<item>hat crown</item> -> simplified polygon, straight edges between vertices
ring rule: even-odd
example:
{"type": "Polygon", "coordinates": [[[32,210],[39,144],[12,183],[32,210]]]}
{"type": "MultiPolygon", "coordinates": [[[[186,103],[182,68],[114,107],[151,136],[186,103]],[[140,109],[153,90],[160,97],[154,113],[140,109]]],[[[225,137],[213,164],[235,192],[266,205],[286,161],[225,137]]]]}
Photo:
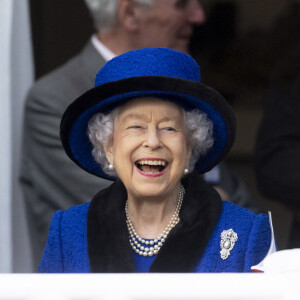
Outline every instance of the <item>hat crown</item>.
{"type": "Polygon", "coordinates": [[[190,56],[182,52],[166,48],[145,48],[128,52],[114,58],[106,63],[106,64],[98,73],[95,80],[95,87],[106,83],[128,78],[146,76],[163,76],[179,78],[187,80],[197,81],[200,82],[200,68],[194,59],[190,56]]]}

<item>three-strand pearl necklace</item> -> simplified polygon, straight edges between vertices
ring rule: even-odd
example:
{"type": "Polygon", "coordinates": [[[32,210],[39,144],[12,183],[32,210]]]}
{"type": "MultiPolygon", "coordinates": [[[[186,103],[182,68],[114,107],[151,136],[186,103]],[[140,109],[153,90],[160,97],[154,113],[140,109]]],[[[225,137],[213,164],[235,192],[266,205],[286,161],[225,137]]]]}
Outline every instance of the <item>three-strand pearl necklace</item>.
{"type": "Polygon", "coordinates": [[[128,210],[128,201],[126,201],[125,209],[126,217],[126,221],[129,233],[129,241],[132,248],[136,253],[142,256],[152,256],[157,254],[165,241],[169,233],[175,226],[180,220],[179,217],[179,213],[182,203],[185,191],[183,186],[181,185],[179,194],[178,198],[178,202],[174,213],[171,219],[166,227],[162,233],[158,237],[154,239],[146,240],[139,236],[136,231],[129,217],[128,210]]]}

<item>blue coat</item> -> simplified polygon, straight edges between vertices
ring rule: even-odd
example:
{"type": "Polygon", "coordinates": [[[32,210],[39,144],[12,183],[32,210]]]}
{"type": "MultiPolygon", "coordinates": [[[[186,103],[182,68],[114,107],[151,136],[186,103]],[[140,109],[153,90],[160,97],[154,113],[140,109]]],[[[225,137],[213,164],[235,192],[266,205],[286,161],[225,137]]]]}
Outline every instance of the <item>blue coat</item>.
{"type": "MultiPolygon", "coordinates": [[[[180,221],[170,233],[163,246],[151,265],[148,272],[250,272],[251,266],[258,264],[267,254],[271,240],[271,233],[268,219],[264,214],[256,215],[250,211],[228,202],[223,202],[213,188],[203,181],[199,175],[192,174],[182,181],[186,191],[180,213],[180,221]],[[231,229],[236,233],[238,238],[227,259],[221,259],[221,232],[231,229]]],[[[129,241],[124,208],[127,195],[126,190],[121,182],[118,180],[108,188],[99,192],[90,203],[73,207],[65,211],[56,212],[51,223],[48,239],[40,266],[40,272],[76,273],[101,272],[136,272],[133,252],[130,246],[129,241]]]]}

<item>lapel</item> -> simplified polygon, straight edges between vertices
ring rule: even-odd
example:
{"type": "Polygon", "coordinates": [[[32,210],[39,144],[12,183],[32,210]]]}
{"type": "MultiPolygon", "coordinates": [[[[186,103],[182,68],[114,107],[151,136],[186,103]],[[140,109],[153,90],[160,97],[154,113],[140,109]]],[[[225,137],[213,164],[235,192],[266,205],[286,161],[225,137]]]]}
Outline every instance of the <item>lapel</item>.
{"type": "MultiPolygon", "coordinates": [[[[222,208],[222,202],[217,192],[209,185],[204,181],[200,175],[194,173],[185,177],[182,182],[186,190],[180,214],[180,221],[170,233],[159,253],[150,268],[150,272],[193,272],[203,253],[207,243],[219,218],[222,208]]],[[[124,208],[127,197],[126,189],[120,180],[116,180],[111,186],[106,189],[99,192],[91,202],[89,209],[87,223],[87,229],[88,251],[91,270],[93,272],[125,273],[135,272],[132,250],[129,243],[128,233],[124,208]]]]}

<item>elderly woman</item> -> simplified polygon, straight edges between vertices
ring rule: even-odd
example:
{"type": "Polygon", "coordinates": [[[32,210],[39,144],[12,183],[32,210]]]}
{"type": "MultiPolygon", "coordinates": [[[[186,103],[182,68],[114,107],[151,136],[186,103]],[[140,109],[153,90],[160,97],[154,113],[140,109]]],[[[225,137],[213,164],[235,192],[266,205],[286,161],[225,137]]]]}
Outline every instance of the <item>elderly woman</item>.
{"type": "Polygon", "coordinates": [[[199,66],[189,55],[165,48],[153,48],[131,51],[109,61],[97,74],[95,87],[74,101],[65,112],[61,124],[61,139],[66,152],[72,160],[89,173],[114,181],[110,187],[101,191],[88,203],[55,213],[50,228],[48,239],[40,266],[40,272],[247,272],[264,258],[270,246],[271,234],[268,218],[264,215],[257,215],[236,205],[221,200],[217,192],[203,180],[201,174],[209,170],[222,160],[232,146],[235,135],[235,119],[230,107],[219,93],[201,83],[199,66]]]}

